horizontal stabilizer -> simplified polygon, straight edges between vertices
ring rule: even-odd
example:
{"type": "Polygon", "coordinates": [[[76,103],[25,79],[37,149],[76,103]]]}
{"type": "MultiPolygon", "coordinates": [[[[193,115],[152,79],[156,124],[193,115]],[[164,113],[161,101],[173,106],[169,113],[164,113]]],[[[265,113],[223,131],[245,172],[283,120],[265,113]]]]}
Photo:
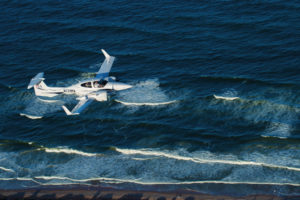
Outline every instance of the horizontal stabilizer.
{"type": "Polygon", "coordinates": [[[33,86],[38,84],[42,81],[46,79],[43,78],[44,74],[42,71],[41,73],[39,73],[33,78],[31,80],[27,88],[28,89],[32,88],[33,86]]]}

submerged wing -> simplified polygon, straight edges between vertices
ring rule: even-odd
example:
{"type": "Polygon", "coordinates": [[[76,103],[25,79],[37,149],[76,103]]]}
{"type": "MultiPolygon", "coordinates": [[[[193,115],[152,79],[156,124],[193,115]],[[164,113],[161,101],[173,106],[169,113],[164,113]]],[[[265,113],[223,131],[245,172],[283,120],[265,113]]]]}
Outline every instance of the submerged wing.
{"type": "Polygon", "coordinates": [[[94,98],[90,98],[84,97],[83,99],[79,101],[77,105],[75,106],[71,112],[64,106],[62,106],[62,107],[68,116],[69,115],[79,115],[81,111],[83,111],[92,101],[93,103],[94,98]]]}
{"type": "Polygon", "coordinates": [[[115,57],[111,56],[103,49],[101,49],[101,50],[105,57],[105,59],[101,66],[99,70],[96,74],[96,78],[100,79],[104,78],[108,76],[112,66],[115,59],[115,57]]]}

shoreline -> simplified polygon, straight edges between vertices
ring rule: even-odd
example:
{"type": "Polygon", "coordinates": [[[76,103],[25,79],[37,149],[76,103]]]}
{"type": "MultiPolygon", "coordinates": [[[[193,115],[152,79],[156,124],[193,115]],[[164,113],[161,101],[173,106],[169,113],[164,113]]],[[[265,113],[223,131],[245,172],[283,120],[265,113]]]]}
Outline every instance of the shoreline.
{"type": "Polygon", "coordinates": [[[140,200],[144,199],[155,200],[153,199],[167,200],[176,199],[180,200],[183,199],[190,200],[194,199],[207,200],[254,200],[283,200],[287,199],[292,200],[300,199],[300,196],[277,196],[265,194],[255,195],[240,196],[224,195],[219,195],[207,194],[191,190],[184,189],[180,190],[160,191],[122,189],[111,187],[96,186],[92,186],[77,184],[70,184],[68,185],[50,185],[46,186],[32,187],[20,189],[0,189],[0,199],[109,199],[113,200],[120,199],[140,200]]]}

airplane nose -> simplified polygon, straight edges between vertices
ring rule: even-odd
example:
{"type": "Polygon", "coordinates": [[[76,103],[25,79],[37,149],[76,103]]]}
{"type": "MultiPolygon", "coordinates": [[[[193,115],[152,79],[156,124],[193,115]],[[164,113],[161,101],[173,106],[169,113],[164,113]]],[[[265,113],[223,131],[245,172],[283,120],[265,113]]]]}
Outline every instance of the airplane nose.
{"type": "Polygon", "coordinates": [[[123,90],[131,88],[132,86],[128,84],[117,82],[115,82],[113,86],[113,89],[116,90],[123,90]]]}

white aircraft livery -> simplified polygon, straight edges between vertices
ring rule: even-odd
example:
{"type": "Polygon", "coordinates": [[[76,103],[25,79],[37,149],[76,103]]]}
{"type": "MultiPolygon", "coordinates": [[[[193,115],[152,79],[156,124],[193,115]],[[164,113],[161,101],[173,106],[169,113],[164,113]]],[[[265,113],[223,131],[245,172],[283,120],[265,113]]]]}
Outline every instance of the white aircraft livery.
{"type": "Polygon", "coordinates": [[[68,87],[49,87],[44,83],[45,77],[43,72],[39,73],[33,78],[31,80],[28,86],[28,90],[33,87],[36,96],[52,97],[56,96],[60,94],[74,94],[78,96],[77,100],[79,100],[78,104],[70,111],[64,106],[62,106],[67,115],[77,115],[87,107],[93,100],[100,101],[107,101],[107,90],[123,90],[131,88],[132,86],[128,84],[117,82],[115,77],[109,75],[112,66],[115,59],[115,57],[109,55],[104,49],[101,50],[105,57],[105,59],[95,77],[96,78],[86,80],[70,86],[68,87]]]}

